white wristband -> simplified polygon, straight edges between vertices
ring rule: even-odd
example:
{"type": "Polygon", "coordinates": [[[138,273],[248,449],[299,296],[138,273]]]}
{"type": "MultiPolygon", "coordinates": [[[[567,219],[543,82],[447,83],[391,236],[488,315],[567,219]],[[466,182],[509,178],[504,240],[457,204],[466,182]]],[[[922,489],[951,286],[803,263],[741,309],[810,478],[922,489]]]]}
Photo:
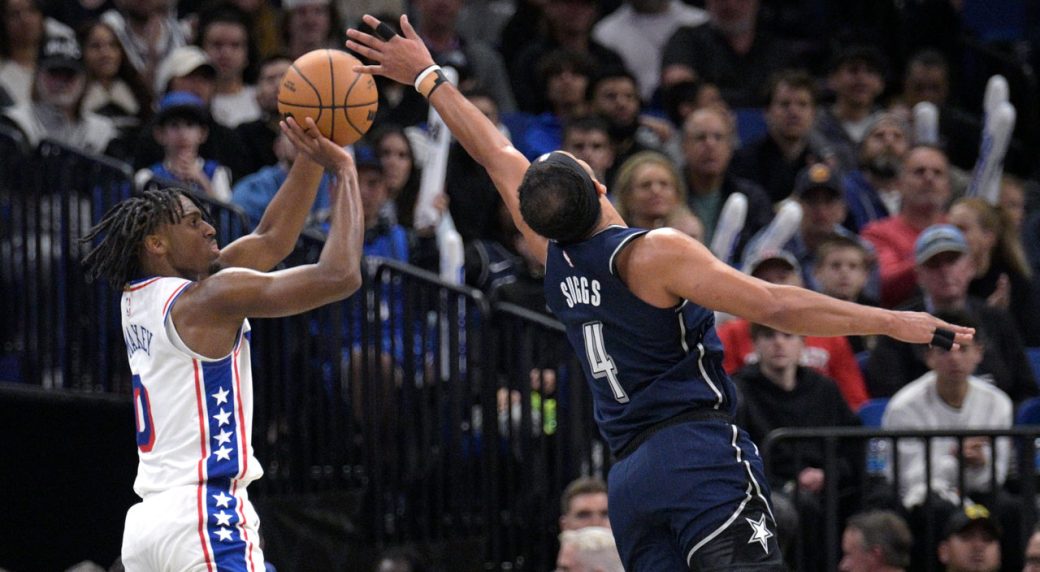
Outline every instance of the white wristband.
{"type": "Polygon", "coordinates": [[[417,75],[414,84],[414,88],[421,93],[420,87],[423,81],[429,76],[441,70],[440,66],[436,64],[433,64],[422,71],[417,75]]]}

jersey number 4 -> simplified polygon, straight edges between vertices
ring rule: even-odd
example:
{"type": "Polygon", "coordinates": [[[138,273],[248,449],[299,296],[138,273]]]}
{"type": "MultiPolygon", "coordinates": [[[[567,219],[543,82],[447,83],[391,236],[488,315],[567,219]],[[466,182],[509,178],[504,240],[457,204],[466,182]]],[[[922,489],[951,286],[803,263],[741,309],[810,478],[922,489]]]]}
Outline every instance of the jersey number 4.
{"type": "Polygon", "coordinates": [[[132,384],[133,398],[135,413],[136,435],[136,441],[140,451],[146,453],[152,450],[155,440],[155,430],[148,392],[138,375],[132,375],[132,384]]]}
{"type": "Polygon", "coordinates": [[[583,324],[583,334],[587,356],[593,378],[600,379],[606,377],[616,400],[621,403],[627,403],[629,398],[622,387],[617,375],[618,371],[612,358],[606,351],[603,334],[603,324],[597,321],[583,324]]]}

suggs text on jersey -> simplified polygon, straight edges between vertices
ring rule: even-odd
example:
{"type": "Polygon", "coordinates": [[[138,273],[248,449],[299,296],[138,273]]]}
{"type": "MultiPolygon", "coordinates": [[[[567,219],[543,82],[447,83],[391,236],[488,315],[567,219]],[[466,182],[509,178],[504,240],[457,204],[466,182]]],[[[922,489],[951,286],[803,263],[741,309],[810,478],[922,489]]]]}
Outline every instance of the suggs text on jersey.
{"type": "Polygon", "coordinates": [[[590,281],[585,277],[570,276],[560,283],[560,288],[566,300],[568,307],[572,308],[577,304],[590,304],[594,306],[599,306],[601,301],[600,292],[600,282],[594,279],[590,281]]]}

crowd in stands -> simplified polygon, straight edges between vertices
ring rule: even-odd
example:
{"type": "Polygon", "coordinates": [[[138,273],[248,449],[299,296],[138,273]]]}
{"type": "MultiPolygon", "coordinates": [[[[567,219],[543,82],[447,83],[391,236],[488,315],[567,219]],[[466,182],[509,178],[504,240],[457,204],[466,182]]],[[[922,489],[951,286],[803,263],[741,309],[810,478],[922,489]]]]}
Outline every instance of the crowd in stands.
{"type": "MultiPolygon", "coordinates": [[[[1012,79],[1010,97],[1020,108],[998,195],[991,200],[968,194],[984,125],[978,61],[971,69],[962,38],[985,44],[1022,70],[1040,62],[1040,15],[1025,7],[1017,35],[996,42],[969,18],[963,1],[801,3],[764,0],[197,0],[100,0],[94,1],[0,0],[0,121],[19,135],[28,153],[45,138],[133,165],[136,185],[176,185],[239,207],[255,224],[285,177],[296,153],[278,130],[277,92],[282,76],[296,57],[316,48],[343,49],[344,30],[369,11],[392,23],[406,11],[438,63],[458,70],[460,88],[530,158],[561,148],[589,162],[629,225],[651,228],[670,226],[709,244],[725,222],[724,207],[738,192],[747,200],[746,216],[726,250],[726,262],[764,280],[812,289],[844,300],[934,313],[979,331],[974,344],[948,353],[882,338],[804,338],[718,315],[728,371],[739,383],[739,418],[758,443],[776,427],[859,426],[858,409],[870,400],[890,398],[881,426],[895,428],[1009,428],[1022,404],[1040,395],[1035,366],[1040,336],[1040,98],[1035,85],[1012,79]],[[934,104],[939,112],[939,141],[920,141],[911,111],[920,101],[934,104]],[[777,243],[776,214],[789,203],[799,206],[797,225],[777,243]]],[[[373,130],[354,147],[365,210],[365,252],[437,271],[439,262],[433,225],[416,215],[423,169],[436,152],[426,131],[429,107],[415,91],[378,77],[379,107],[373,130]]],[[[1002,541],[1005,567],[1038,566],[1040,536],[1025,547],[1013,540],[1028,528],[1004,484],[1010,473],[1008,443],[982,439],[932,445],[932,487],[951,523],[937,540],[942,563],[961,557],[961,543],[1002,541]],[[958,486],[959,463],[966,463],[963,491],[958,486]]],[[[466,246],[466,282],[496,298],[546,313],[538,264],[507,215],[487,174],[455,142],[450,149],[445,183],[432,202],[438,216],[450,215],[466,246]]],[[[924,494],[923,447],[900,445],[900,484],[894,512],[849,518],[843,541],[842,570],[907,569],[910,549],[904,518],[914,522],[922,505],[939,510],[924,494]]],[[[779,451],[773,488],[780,519],[786,509],[802,535],[820,535],[819,494],[828,478],[850,484],[862,468],[852,454],[834,475],[824,474],[820,450],[779,451]]],[[[608,540],[563,535],[560,542],[574,553],[597,552],[608,540]]],[[[319,233],[328,220],[324,180],[309,223],[319,233]]]]}

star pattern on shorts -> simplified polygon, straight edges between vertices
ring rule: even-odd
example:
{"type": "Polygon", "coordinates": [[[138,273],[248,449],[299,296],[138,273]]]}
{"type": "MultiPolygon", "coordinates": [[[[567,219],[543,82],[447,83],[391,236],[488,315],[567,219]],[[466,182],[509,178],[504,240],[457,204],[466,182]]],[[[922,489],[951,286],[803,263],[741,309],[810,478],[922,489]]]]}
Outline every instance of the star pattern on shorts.
{"type": "Polygon", "coordinates": [[[216,531],[217,535],[222,542],[230,542],[232,539],[232,531],[227,528],[221,528],[216,531]]]}
{"type": "Polygon", "coordinates": [[[213,419],[218,420],[218,427],[229,424],[229,418],[232,412],[225,412],[223,408],[221,408],[220,413],[213,415],[213,419]]]}
{"type": "Polygon", "coordinates": [[[224,388],[220,388],[218,392],[212,395],[213,399],[214,397],[217,405],[226,404],[228,400],[229,391],[224,388]]]}
{"type": "Polygon", "coordinates": [[[219,508],[229,508],[229,504],[233,497],[231,497],[225,494],[224,491],[220,491],[218,495],[213,495],[213,497],[216,502],[216,506],[219,508]]]}
{"type": "Polygon", "coordinates": [[[225,429],[218,434],[213,437],[217,442],[218,446],[219,445],[229,444],[230,440],[234,433],[229,432],[225,429]]]}
{"type": "Polygon", "coordinates": [[[216,456],[217,460],[230,460],[230,454],[233,450],[227,447],[226,447],[222,447],[214,452],[215,456],[216,456]]]}
{"type": "Polygon", "coordinates": [[[744,518],[754,531],[747,544],[758,542],[761,546],[764,552],[768,553],[768,539],[774,537],[773,533],[769,530],[765,520],[767,516],[763,513],[757,521],[746,517],[744,518]]]}
{"type": "Polygon", "coordinates": [[[219,512],[214,514],[218,526],[230,526],[231,522],[232,515],[223,510],[219,512]]]}

